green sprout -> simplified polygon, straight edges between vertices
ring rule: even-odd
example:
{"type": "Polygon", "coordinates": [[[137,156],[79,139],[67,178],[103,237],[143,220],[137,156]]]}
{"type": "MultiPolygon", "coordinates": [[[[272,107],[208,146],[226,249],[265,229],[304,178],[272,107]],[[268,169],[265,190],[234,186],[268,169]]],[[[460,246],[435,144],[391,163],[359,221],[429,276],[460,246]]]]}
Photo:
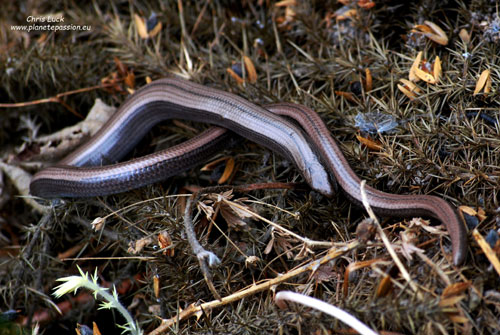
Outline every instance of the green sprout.
{"type": "Polygon", "coordinates": [[[119,301],[117,292],[115,287],[113,285],[113,290],[112,294],[109,293],[107,288],[100,287],[97,283],[97,267],[94,274],[95,275],[89,277],[88,273],[85,273],[78,267],[81,276],[70,276],[57,279],[57,281],[64,282],[55,288],[53,295],[58,298],[72,291],[75,295],[79,288],[85,288],[93,292],[95,300],[98,295],[105,301],[100,304],[99,309],[107,309],[116,308],[124,317],[128,322],[124,325],[118,325],[126,332],[130,332],[130,334],[138,335],[142,335],[143,333],[138,324],[133,319],[128,311],[119,301]]]}

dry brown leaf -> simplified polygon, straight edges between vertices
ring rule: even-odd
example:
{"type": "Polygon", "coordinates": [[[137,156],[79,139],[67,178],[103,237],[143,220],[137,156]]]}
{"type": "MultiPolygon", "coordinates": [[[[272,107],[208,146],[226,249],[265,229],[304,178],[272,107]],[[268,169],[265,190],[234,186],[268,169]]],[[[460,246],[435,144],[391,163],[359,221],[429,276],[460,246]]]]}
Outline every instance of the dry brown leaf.
{"type": "Polygon", "coordinates": [[[414,100],[416,97],[416,95],[405,87],[405,86],[398,84],[397,86],[399,90],[407,96],[410,100],[414,100]]]}
{"type": "Polygon", "coordinates": [[[266,247],[263,252],[266,256],[267,255],[272,251],[274,245],[275,239],[275,235],[273,232],[271,235],[271,238],[266,246],[266,247]]]}
{"type": "Polygon", "coordinates": [[[163,251],[163,255],[171,257],[175,255],[175,249],[171,248],[167,248],[172,245],[172,240],[169,234],[166,230],[164,230],[158,234],[158,244],[161,249],[167,249],[163,251]]]}
{"type": "Polygon", "coordinates": [[[336,14],[335,16],[337,21],[341,21],[353,18],[357,18],[358,16],[358,11],[355,9],[350,9],[346,11],[345,11],[340,14],[336,14]]]}
{"type": "Polygon", "coordinates": [[[373,80],[370,69],[366,68],[365,71],[366,82],[365,86],[365,90],[368,92],[372,90],[373,86],[373,80]]]}
{"type": "Polygon", "coordinates": [[[144,19],[139,16],[140,15],[134,14],[135,23],[137,31],[140,37],[144,39],[147,39],[148,37],[147,27],[144,19]]]}
{"type": "Polygon", "coordinates": [[[127,73],[128,73],[128,69],[126,65],[125,65],[120,61],[118,57],[114,56],[113,59],[114,61],[119,74],[122,77],[126,77],[127,73]]]}
{"type": "Polygon", "coordinates": [[[443,291],[441,295],[442,298],[446,298],[454,295],[458,295],[464,292],[471,286],[471,282],[467,281],[469,282],[460,282],[451,284],[446,287],[443,291]]]}
{"type": "Polygon", "coordinates": [[[290,239],[286,237],[278,236],[276,239],[275,248],[277,249],[277,253],[280,254],[280,253],[284,253],[288,259],[292,259],[293,257],[293,251],[292,253],[293,247],[291,243],[290,244],[290,239]]]}
{"type": "Polygon", "coordinates": [[[352,93],[348,92],[340,91],[335,91],[335,94],[343,97],[351,102],[355,103],[356,101],[352,93]]]}
{"type": "Polygon", "coordinates": [[[474,95],[477,95],[486,85],[490,77],[490,71],[489,69],[485,69],[481,74],[477,82],[476,81],[476,86],[474,91],[474,95]]]}
{"type": "Polygon", "coordinates": [[[393,287],[391,276],[387,274],[384,275],[384,276],[377,287],[376,294],[377,297],[382,297],[386,296],[392,291],[393,287]]]}
{"type": "Polygon", "coordinates": [[[253,267],[258,263],[262,261],[259,257],[255,256],[247,256],[245,260],[245,267],[248,268],[253,267]]]}
{"type": "Polygon", "coordinates": [[[414,69],[414,74],[420,79],[426,82],[431,84],[435,84],[436,82],[436,80],[433,75],[424,71],[417,67],[417,68],[414,69]]]}
{"type": "Polygon", "coordinates": [[[460,205],[459,210],[471,216],[476,216],[478,214],[476,210],[474,208],[467,206],[461,206],[460,205]]]}
{"type": "Polygon", "coordinates": [[[247,77],[249,82],[253,84],[254,83],[257,81],[257,75],[255,67],[252,61],[248,56],[244,56],[244,61],[247,77]]]}
{"type": "Polygon", "coordinates": [[[101,217],[97,217],[92,221],[91,225],[94,231],[99,231],[103,228],[106,221],[106,219],[101,217]]]}
{"type": "Polygon", "coordinates": [[[443,30],[436,24],[430,21],[424,21],[424,25],[415,25],[411,32],[422,34],[433,41],[439,44],[444,45],[448,45],[448,38],[443,30]]]}
{"type": "Polygon", "coordinates": [[[297,5],[296,0],[283,0],[276,3],[275,2],[275,7],[282,7],[295,6],[297,5]]]}
{"type": "Polygon", "coordinates": [[[370,0],[358,0],[358,1],[357,5],[362,8],[365,9],[370,9],[374,7],[375,6],[375,2],[370,0]]]}
{"type": "Polygon", "coordinates": [[[448,298],[443,298],[439,301],[438,306],[442,308],[444,307],[448,307],[453,306],[458,303],[466,297],[465,295],[455,295],[457,296],[446,297],[448,298]]]}
{"type": "Polygon", "coordinates": [[[413,228],[408,228],[400,233],[402,243],[401,245],[401,249],[400,249],[402,253],[408,260],[412,260],[412,254],[416,252],[424,252],[423,250],[415,246],[418,242],[418,234],[417,229],[413,228]]]}
{"type": "Polygon", "coordinates": [[[492,249],[489,244],[479,232],[476,227],[472,232],[472,235],[476,241],[479,245],[481,249],[496,271],[499,276],[500,276],[500,262],[496,254],[492,249]]]}
{"type": "Polygon", "coordinates": [[[416,76],[415,72],[415,69],[419,68],[422,57],[423,52],[421,50],[417,55],[410,69],[409,76],[409,80],[413,82],[413,81],[417,81],[420,79],[416,76]]]}
{"type": "Polygon", "coordinates": [[[208,163],[201,168],[200,171],[211,171],[215,169],[220,163],[228,160],[232,157],[228,156],[225,156],[208,163]]]}
{"type": "Polygon", "coordinates": [[[229,75],[234,79],[236,80],[238,84],[243,84],[244,82],[243,78],[240,77],[235,71],[228,67],[226,70],[229,75]]]}
{"type": "Polygon", "coordinates": [[[135,85],[135,76],[133,72],[129,71],[125,77],[124,81],[127,86],[132,89],[134,89],[135,85]]]}
{"type": "Polygon", "coordinates": [[[434,34],[425,34],[425,36],[429,38],[435,42],[442,45],[447,45],[448,43],[448,37],[447,37],[445,32],[436,24],[431,21],[425,21],[423,22],[433,30],[434,34]]]}
{"type": "Polygon", "coordinates": [[[223,202],[227,204],[228,204],[233,212],[242,218],[257,218],[257,217],[250,207],[246,205],[239,202],[235,202],[227,200],[223,202]]]}
{"type": "Polygon", "coordinates": [[[454,314],[452,315],[448,315],[448,317],[452,322],[457,323],[462,323],[462,324],[470,322],[469,321],[469,319],[463,316],[457,315],[458,314],[454,314]]]}
{"type": "Polygon", "coordinates": [[[441,229],[440,230],[440,226],[430,226],[430,222],[429,220],[425,220],[421,218],[414,218],[408,223],[409,227],[417,226],[432,234],[437,235],[446,235],[447,233],[441,229]]]}
{"type": "Polygon", "coordinates": [[[488,78],[485,85],[484,90],[485,93],[490,93],[491,91],[491,86],[492,84],[491,77],[488,77],[488,78]]]}
{"type": "Polygon", "coordinates": [[[312,276],[311,276],[317,284],[324,282],[327,282],[337,277],[334,270],[332,265],[328,264],[325,264],[320,266],[317,270],[313,272],[312,276]]]}
{"type": "Polygon", "coordinates": [[[198,202],[197,205],[198,209],[205,213],[205,216],[209,219],[214,215],[215,211],[212,205],[210,205],[204,202],[198,202]]]}
{"type": "Polygon", "coordinates": [[[470,35],[467,31],[466,29],[462,28],[459,33],[459,35],[462,41],[466,44],[468,44],[470,41],[471,36],[470,35]]]}
{"type": "Polygon", "coordinates": [[[359,142],[360,142],[371,150],[378,151],[382,150],[383,147],[378,143],[371,140],[367,138],[365,138],[359,135],[356,135],[357,138],[359,142]]]}
{"type": "Polygon", "coordinates": [[[158,298],[160,297],[160,279],[158,275],[157,274],[153,276],[153,285],[155,297],[158,298]]]}
{"type": "Polygon", "coordinates": [[[93,322],[93,335],[101,335],[101,333],[96,323],[97,322],[93,322]]]}
{"type": "Polygon", "coordinates": [[[238,215],[228,203],[224,202],[222,202],[220,208],[220,213],[227,223],[229,227],[237,228],[246,226],[247,224],[243,219],[242,221],[242,217],[238,215]]]}
{"type": "Polygon", "coordinates": [[[442,71],[441,62],[439,56],[436,56],[436,58],[433,64],[433,76],[436,82],[439,82],[439,80],[441,76],[442,71]]]}
{"type": "Polygon", "coordinates": [[[484,221],[487,217],[485,210],[481,207],[479,208],[478,208],[477,212],[478,212],[477,216],[480,222],[484,221]]]}
{"type": "Polygon", "coordinates": [[[412,30],[412,32],[422,33],[431,33],[433,32],[431,28],[429,26],[425,25],[418,24],[420,25],[415,25],[412,30]]]}
{"type": "Polygon", "coordinates": [[[152,243],[154,243],[154,239],[151,237],[144,237],[140,239],[135,241],[130,241],[129,243],[129,247],[127,251],[128,253],[132,254],[136,254],[140,252],[146,246],[152,243]]]}
{"type": "Polygon", "coordinates": [[[398,84],[397,86],[399,90],[405,94],[410,100],[414,100],[421,91],[413,82],[403,78],[399,81],[404,84],[402,85],[398,84]]]}
{"type": "Polygon", "coordinates": [[[155,36],[161,31],[162,27],[162,23],[160,22],[158,22],[156,26],[148,33],[148,37],[153,37],[155,36]]]}
{"type": "Polygon", "coordinates": [[[233,158],[231,157],[230,156],[226,163],[224,171],[222,175],[217,182],[218,184],[222,184],[226,182],[233,174],[235,165],[235,162],[233,158]]]}
{"type": "Polygon", "coordinates": [[[347,296],[348,292],[349,277],[350,273],[357,270],[362,268],[367,267],[380,262],[384,262],[384,260],[380,258],[376,259],[374,259],[366,261],[361,261],[350,263],[346,268],[344,273],[344,277],[343,290],[344,296],[347,296]]]}

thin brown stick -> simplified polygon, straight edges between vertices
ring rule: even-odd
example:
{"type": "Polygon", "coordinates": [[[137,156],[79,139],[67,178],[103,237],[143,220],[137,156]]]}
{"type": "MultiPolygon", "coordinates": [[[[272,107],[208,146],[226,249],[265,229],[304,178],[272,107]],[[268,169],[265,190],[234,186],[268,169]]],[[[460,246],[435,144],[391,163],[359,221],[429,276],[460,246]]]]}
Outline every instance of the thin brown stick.
{"type": "Polygon", "coordinates": [[[78,117],[83,119],[83,116],[77,112],[73,109],[61,99],[62,97],[89,91],[108,87],[116,85],[115,83],[111,84],[103,84],[74,90],[60,93],[52,97],[31,101],[26,102],[12,103],[0,103],[0,108],[11,108],[31,106],[39,104],[48,103],[52,102],[59,103],[66,107],[70,112],[78,117]]]}

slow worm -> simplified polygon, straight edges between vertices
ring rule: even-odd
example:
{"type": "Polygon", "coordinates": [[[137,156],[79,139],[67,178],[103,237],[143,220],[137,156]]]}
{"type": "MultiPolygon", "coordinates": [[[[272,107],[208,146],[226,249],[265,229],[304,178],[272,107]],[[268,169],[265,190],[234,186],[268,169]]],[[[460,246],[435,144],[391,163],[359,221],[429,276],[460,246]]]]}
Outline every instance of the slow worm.
{"type": "MultiPolygon", "coordinates": [[[[116,161],[126,154],[153,125],[167,118],[177,118],[208,122],[228,128],[284,155],[295,163],[311,187],[329,196],[332,192],[331,186],[314,153],[310,148],[308,142],[294,126],[276,114],[292,118],[304,129],[331,174],[351,201],[361,206],[360,179],[350,167],[338,146],[318,114],[305,106],[283,103],[265,106],[271,113],[232,94],[175,78],[168,78],[151,83],[131,96],[106,125],[86,144],[55,166],[44,169],[35,175],[30,186],[32,195],[44,197],[79,196],[89,196],[116,193],[165,179],[191,167],[210,156],[228,141],[228,133],[222,128],[214,127],[184,143],[163,151],[127,162],[106,166],[76,168],[85,165],[99,165],[103,162],[116,161]]],[[[399,195],[382,192],[366,185],[365,190],[370,204],[376,213],[385,216],[409,217],[414,216],[428,216],[438,219],[446,225],[452,242],[453,260],[456,265],[461,264],[465,259],[467,248],[467,235],[465,227],[455,208],[442,198],[429,195],[399,195]]]]}
{"type": "MultiPolygon", "coordinates": [[[[206,148],[221,130],[209,130],[211,138],[196,138],[167,152],[161,152],[125,163],[102,167],[75,168],[83,166],[97,166],[116,162],[129,152],[152,127],[161,121],[172,118],[205,122],[219,125],[256,142],[281,154],[294,163],[305,179],[312,188],[325,195],[332,195],[333,191],[328,175],[316,153],[312,149],[302,130],[289,121],[231,93],[204,86],[178,78],[164,78],[145,86],[130,97],[92,139],[60,162],[57,166],[50,167],[35,174],[30,185],[31,194],[42,197],[69,197],[101,195],[115,193],[140,186],[163,179],[195,164],[206,157],[199,156],[202,145],[206,148]]],[[[219,144],[224,141],[219,139],[219,144]]]]}

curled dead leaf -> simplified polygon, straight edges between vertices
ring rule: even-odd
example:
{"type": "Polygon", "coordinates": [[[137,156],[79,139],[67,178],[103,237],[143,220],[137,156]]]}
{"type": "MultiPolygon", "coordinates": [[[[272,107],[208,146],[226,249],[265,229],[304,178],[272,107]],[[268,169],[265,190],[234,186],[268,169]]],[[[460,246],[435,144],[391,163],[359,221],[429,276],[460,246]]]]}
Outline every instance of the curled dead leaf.
{"type": "Polygon", "coordinates": [[[106,219],[101,217],[96,217],[98,218],[95,218],[91,224],[91,225],[94,230],[94,231],[98,231],[102,230],[103,227],[106,221],[106,219]]]}
{"type": "Polygon", "coordinates": [[[163,251],[163,255],[173,257],[176,251],[172,248],[167,248],[172,245],[172,240],[169,234],[166,230],[164,230],[158,234],[158,244],[161,249],[166,249],[163,251]]]}
{"type": "Polygon", "coordinates": [[[136,254],[140,252],[146,246],[154,242],[154,239],[150,237],[145,237],[135,241],[131,241],[129,242],[129,246],[127,252],[131,254],[136,254]]]}

